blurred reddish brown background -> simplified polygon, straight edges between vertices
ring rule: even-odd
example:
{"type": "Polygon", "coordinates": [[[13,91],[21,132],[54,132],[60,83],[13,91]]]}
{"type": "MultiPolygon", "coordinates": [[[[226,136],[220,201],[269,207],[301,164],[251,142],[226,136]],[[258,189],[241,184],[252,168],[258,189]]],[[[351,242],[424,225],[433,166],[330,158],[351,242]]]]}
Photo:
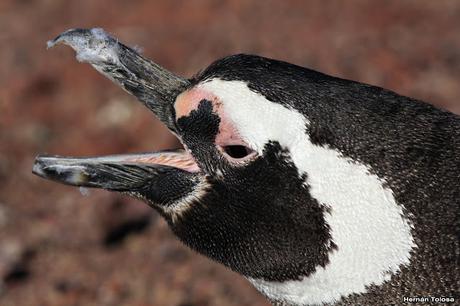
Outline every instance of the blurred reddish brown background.
{"type": "Polygon", "coordinates": [[[87,65],[77,63],[71,50],[62,46],[46,52],[45,42],[66,29],[76,27],[103,27],[128,44],[141,46],[146,56],[177,73],[190,76],[219,57],[239,52],[253,53],[284,60],[342,77],[382,86],[460,113],[460,2],[446,0],[376,1],[127,1],[1,0],[0,5],[0,216],[0,305],[128,305],[132,306],[161,305],[267,305],[266,301],[241,277],[185,248],[173,236],[162,219],[143,203],[103,191],[92,191],[86,198],[75,189],[39,179],[30,173],[35,154],[45,152],[64,155],[91,155],[155,150],[176,146],[175,141],[146,109],[87,65]]]}

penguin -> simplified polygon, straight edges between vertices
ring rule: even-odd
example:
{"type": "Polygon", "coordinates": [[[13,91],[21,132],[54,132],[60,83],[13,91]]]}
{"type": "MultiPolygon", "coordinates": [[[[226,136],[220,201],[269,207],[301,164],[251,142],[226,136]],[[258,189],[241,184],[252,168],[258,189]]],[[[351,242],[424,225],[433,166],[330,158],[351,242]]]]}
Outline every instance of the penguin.
{"type": "Polygon", "coordinates": [[[253,55],[239,54],[219,59],[190,79],[179,77],[140,55],[101,29],[71,29],[48,43],[48,48],[63,42],[75,50],[79,61],[88,63],[135,96],[162,121],[181,142],[184,148],[151,153],[125,154],[86,158],[38,155],[32,170],[36,175],[70,185],[99,188],[123,193],[142,200],[155,209],[165,219],[172,231],[186,246],[242,275],[274,305],[394,305],[430,303],[434,301],[458,304],[459,281],[460,117],[421,101],[378,87],[335,77],[289,63],[253,55]]]}

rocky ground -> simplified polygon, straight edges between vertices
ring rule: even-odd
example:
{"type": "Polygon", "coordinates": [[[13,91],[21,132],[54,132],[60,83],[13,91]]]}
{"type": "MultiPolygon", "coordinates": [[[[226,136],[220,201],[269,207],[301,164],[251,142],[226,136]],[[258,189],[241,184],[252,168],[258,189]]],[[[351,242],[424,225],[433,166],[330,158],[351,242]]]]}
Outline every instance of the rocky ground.
{"type": "Polygon", "coordinates": [[[0,176],[0,306],[27,305],[123,305],[130,306],[267,305],[266,301],[241,277],[185,248],[173,236],[162,219],[144,204],[118,195],[102,191],[92,191],[85,197],[76,189],[42,180],[30,174],[35,154],[45,152],[64,155],[90,155],[147,151],[173,147],[177,144],[160,123],[142,106],[87,65],[77,63],[71,50],[62,46],[46,52],[45,42],[63,30],[74,27],[103,27],[128,44],[142,47],[145,55],[177,73],[190,76],[218,57],[239,52],[254,53],[284,60],[342,77],[379,85],[460,113],[460,2],[447,0],[365,1],[127,1],[1,0],[0,5],[0,176]]]}

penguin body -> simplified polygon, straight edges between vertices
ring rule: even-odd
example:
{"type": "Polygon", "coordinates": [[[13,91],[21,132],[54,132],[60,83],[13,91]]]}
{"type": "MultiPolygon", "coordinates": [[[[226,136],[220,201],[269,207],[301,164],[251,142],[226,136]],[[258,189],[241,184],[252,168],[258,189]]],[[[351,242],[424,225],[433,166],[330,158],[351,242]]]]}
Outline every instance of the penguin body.
{"type": "Polygon", "coordinates": [[[377,87],[333,77],[295,65],[251,55],[235,55],[217,61],[189,81],[166,76],[163,84],[172,88],[152,92],[153,86],[147,86],[146,70],[156,71],[157,66],[148,66],[130,49],[106,37],[79,30],[65,33],[57,38],[77,49],[86,48],[118,54],[117,60],[97,58],[88,62],[142,100],[178,137],[184,145],[185,152],[163,152],[147,155],[79,159],[39,157],[33,170],[36,174],[72,185],[96,187],[123,192],[144,200],[162,214],[178,238],[189,247],[243,275],[275,305],[402,305],[408,297],[433,296],[455,299],[458,291],[460,160],[460,118],[430,105],[377,87]],[[102,45],[74,45],[88,37],[102,45]]]}

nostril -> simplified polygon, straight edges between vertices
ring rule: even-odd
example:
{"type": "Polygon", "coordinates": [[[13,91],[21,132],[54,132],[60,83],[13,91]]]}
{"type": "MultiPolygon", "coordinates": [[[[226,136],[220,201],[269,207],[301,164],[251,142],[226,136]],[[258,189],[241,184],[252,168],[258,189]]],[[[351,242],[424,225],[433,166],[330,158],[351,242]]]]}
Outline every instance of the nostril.
{"type": "Polygon", "coordinates": [[[241,145],[229,145],[223,147],[224,152],[230,156],[231,157],[236,159],[240,159],[245,157],[249,155],[253,152],[253,150],[245,146],[241,145]]]}

